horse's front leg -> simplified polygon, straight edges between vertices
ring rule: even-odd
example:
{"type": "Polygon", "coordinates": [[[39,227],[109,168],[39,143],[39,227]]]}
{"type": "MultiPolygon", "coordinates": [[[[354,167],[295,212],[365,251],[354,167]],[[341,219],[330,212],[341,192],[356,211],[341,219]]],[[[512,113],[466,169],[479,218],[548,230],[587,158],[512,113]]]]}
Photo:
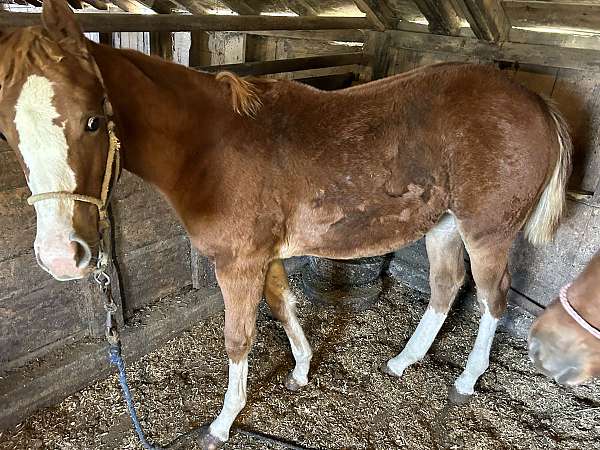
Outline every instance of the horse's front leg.
{"type": "Polygon", "coordinates": [[[248,368],[248,356],[255,333],[257,309],[263,291],[267,262],[252,260],[237,260],[224,264],[217,260],[216,271],[218,281],[222,291],[225,307],[225,325],[224,330],[226,350],[229,358],[229,374],[228,387],[225,395],[223,407],[220,413],[210,426],[207,433],[202,440],[203,449],[217,449],[229,438],[229,432],[232,424],[245,405],[248,368]]]}

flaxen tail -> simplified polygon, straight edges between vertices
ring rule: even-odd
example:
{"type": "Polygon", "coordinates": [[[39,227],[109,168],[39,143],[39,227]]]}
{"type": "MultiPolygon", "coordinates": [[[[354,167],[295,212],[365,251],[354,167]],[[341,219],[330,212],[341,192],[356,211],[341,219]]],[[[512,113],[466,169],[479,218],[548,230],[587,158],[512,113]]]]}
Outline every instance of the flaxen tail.
{"type": "Polygon", "coordinates": [[[549,113],[555,125],[559,146],[558,156],[554,170],[536,205],[530,215],[524,229],[525,235],[532,244],[538,246],[551,241],[557,228],[564,209],[566,193],[566,185],[571,172],[571,164],[572,142],[570,137],[568,125],[552,101],[544,99],[549,113]]]}

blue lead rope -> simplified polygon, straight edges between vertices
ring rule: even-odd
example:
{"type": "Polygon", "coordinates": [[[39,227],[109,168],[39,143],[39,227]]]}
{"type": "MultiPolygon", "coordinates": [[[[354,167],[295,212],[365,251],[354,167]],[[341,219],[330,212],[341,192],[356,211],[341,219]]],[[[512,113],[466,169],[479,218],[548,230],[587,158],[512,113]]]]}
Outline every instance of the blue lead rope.
{"type": "Polygon", "coordinates": [[[119,381],[132,423],[138,436],[140,442],[146,450],[161,450],[161,448],[153,445],[148,442],[145,436],[138,418],[137,415],[130,390],[127,381],[125,366],[121,354],[120,343],[111,344],[109,350],[109,360],[111,364],[116,366],[119,372],[119,381]]]}

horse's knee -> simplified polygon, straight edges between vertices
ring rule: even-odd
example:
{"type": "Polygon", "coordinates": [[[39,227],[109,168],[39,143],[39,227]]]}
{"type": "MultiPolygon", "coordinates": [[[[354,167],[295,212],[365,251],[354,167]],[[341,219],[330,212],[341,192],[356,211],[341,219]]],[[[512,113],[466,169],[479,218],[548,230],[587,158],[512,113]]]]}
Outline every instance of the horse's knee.
{"type": "Polygon", "coordinates": [[[225,346],[227,354],[230,360],[237,362],[241,361],[242,359],[246,357],[250,350],[254,335],[243,335],[240,334],[236,335],[225,335],[225,346]]]}

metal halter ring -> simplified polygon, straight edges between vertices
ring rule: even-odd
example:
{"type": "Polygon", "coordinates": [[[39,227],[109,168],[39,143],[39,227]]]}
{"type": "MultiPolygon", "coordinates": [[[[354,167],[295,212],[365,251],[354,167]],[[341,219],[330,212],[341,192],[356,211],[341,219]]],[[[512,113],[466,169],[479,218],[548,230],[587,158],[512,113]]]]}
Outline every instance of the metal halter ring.
{"type": "Polygon", "coordinates": [[[109,286],[111,282],[111,278],[110,277],[103,269],[96,271],[93,275],[95,280],[97,284],[99,284],[101,288],[105,289],[109,286]]]}

